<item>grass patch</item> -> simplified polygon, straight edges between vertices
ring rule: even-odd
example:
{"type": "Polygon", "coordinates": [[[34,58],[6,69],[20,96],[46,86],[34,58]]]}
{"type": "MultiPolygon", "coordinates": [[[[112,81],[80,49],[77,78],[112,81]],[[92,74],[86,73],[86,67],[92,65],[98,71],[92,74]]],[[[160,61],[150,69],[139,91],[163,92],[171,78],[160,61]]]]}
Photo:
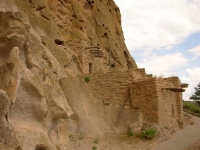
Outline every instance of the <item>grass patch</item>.
{"type": "Polygon", "coordinates": [[[70,133],[69,137],[70,141],[76,142],[76,141],[72,135],[70,133]]]}
{"type": "Polygon", "coordinates": [[[79,140],[83,139],[84,138],[84,134],[82,133],[81,132],[78,136],[79,140]]]}
{"type": "Polygon", "coordinates": [[[96,150],[97,148],[98,147],[94,146],[93,145],[92,150],[96,150]]]}
{"type": "Polygon", "coordinates": [[[153,139],[157,131],[153,129],[149,128],[148,128],[144,130],[141,135],[142,138],[149,139],[149,140],[153,139]]]}
{"type": "Polygon", "coordinates": [[[93,142],[93,143],[98,144],[98,139],[95,139],[93,142]]]}
{"type": "Polygon", "coordinates": [[[134,136],[134,135],[133,131],[130,130],[127,134],[128,137],[134,136]]]}
{"type": "Polygon", "coordinates": [[[200,114],[200,107],[195,104],[194,104],[187,102],[183,102],[183,108],[197,114],[200,114]]]}

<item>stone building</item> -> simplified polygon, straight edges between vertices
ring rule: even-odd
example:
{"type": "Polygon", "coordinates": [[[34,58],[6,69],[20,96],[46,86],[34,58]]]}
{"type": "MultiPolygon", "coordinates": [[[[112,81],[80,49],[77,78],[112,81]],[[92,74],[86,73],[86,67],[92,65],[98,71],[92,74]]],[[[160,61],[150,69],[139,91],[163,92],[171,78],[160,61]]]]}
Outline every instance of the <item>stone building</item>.
{"type": "Polygon", "coordinates": [[[141,114],[144,121],[151,124],[155,123],[159,125],[161,129],[165,129],[172,131],[183,127],[183,122],[182,93],[189,84],[182,84],[178,77],[171,77],[167,78],[157,77],[153,77],[146,74],[144,69],[130,69],[126,71],[115,71],[104,73],[94,73],[90,75],[91,79],[90,86],[92,90],[94,95],[97,99],[101,100],[104,105],[110,105],[114,103],[118,103],[120,105],[125,109],[131,109],[133,113],[139,111],[141,114]]]}

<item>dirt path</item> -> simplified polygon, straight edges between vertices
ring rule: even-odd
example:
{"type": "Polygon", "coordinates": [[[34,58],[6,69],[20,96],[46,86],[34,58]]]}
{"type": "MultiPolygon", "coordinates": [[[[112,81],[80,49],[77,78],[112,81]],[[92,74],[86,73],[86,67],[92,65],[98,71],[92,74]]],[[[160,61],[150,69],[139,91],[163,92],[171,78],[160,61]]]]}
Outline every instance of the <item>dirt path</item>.
{"type": "Polygon", "coordinates": [[[193,116],[195,123],[196,124],[187,126],[182,130],[177,131],[170,139],[165,141],[161,143],[160,143],[151,149],[152,150],[182,150],[189,145],[189,144],[194,142],[200,139],[200,118],[198,117],[193,116]]]}

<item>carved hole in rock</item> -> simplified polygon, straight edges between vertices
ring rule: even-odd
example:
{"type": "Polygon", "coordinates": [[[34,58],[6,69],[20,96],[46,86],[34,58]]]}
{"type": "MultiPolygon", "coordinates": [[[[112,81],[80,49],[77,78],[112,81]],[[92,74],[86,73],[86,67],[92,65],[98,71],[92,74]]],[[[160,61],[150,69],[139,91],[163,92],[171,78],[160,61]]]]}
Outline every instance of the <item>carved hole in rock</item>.
{"type": "Polygon", "coordinates": [[[45,47],[46,43],[46,42],[42,41],[42,43],[45,47]]]}
{"type": "Polygon", "coordinates": [[[94,1],[92,1],[92,4],[94,4],[94,1]]]}
{"type": "Polygon", "coordinates": [[[46,82],[47,76],[48,75],[44,74],[42,80],[44,82],[46,82]]]}
{"type": "Polygon", "coordinates": [[[111,64],[111,68],[115,68],[115,64],[111,64]]]}
{"type": "Polygon", "coordinates": [[[103,27],[106,25],[102,24],[103,27]]]}
{"type": "Polygon", "coordinates": [[[88,10],[92,10],[93,8],[93,6],[91,2],[89,1],[88,0],[86,4],[85,2],[84,9],[88,10]]]}
{"type": "Polygon", "coordinates": [[[100,11],[100,9],[97,10],[100,11]]]}
{"type": "Polygon", "coordinates": [[[38,6],[36,9],[36,11],[40,11],[46,7],[44,6],[38,6]]]}
{"type": "Polygon", "coordinates": [[[75,14],[74,14],[71,16],[75,18],[78,19],[77,15],[75,14]]]}
{"type": "Polygon", "coordinates": [[[111,9],[109,9],[109,12],[111,12],[111,9]]]}
{"type": "Polygon", "coordinates": [[[31,2],[33,1],[29,0],[29,3],[33,3],[31,2]]]}
{"type": "Polygon", "coordinates": [[[101,37],[104,38],[108,39],[108,37],[107,33],[103,33],[105,34],[101,37]]]}
{"type": "Polygon", "coordinates": [[[55,44],[60,45],[64,45],[64,42],[58,39],[55,39],[55,44]]]}
{"type": "Polygon", "coordinates": [[[23,149],[19,146],[19,148],[18,146],[16,150],[21,150],[23,149]]]}
{"type": "Polygon", "coordinates": [[[53,71],[53,73],[57,76],[58,75],[56,71],[53,71]]]}
{"type": "Polygon", "coordinates": [[[39,145],[35,147],[35,150],[47,150],[49,149],[45,146],[43,146],[39,145]]]}
{"type": "Polygon", "coordinates": [[[8,121],[8,117],[6,113],[5,117],[6,121],[8,121]]]}

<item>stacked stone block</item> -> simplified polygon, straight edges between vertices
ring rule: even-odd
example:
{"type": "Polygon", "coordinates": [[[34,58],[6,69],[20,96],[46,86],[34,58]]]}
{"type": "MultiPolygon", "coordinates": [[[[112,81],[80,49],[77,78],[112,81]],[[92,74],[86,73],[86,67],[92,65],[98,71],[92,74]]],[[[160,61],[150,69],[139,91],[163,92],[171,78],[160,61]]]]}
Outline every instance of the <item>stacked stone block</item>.
{"type": "Polygon", "coordinates": [[[145,73],[145,70],[141,69],[133,69],[126,71],[122,72],[116,71],[104,73],[95,73],[91,75],[90,86],[92,90],[95,97],[100,100],[106,105],[110,105],[112,103],[117,103],[124,106],[124,107],[129,106],[133,110],[141,112],[145,122],[155,123],[159,124],[162,129],[168,129],[172,131],[176,130],[179,126],[182,119],[181,112],[182,114],[182,102],[181,98],[182,93],[172,89],[180,88],[180,80],[176,77],[165,78],[147,77],[145,73]]]}
{"type": "Polygon", "coordinates": [[[93,57],[90,53],[86,48],[87,46],[88,48],[88,46],[87,42],[79,40],[74,40],[66,43],[69,48],[74,50],[74,51],[77,55],[81,64],[82,69],[85,75],[86,74],[90,74],[88,73],[93,72],[93,69],[94,67],[91,66],[92,68],[88,68],[90,67],[90,63],[91,65],[93,61],[93,57]]]}
{"type": "Polygon", "coordinates": [[[91,78],[90,86],[96,98],[100,99],[104,102],[103,103],[108,105],[113,102],[116,102],[120,104],[124,104],[126,102],[130,99],[130,87],[129,87],[133,81],[142,78],[142,77],[141,73],[135,70],[129,70],[125,72],[120,72],[116,71],[105,73],[95,73],[90,76],[91,78]]]}

